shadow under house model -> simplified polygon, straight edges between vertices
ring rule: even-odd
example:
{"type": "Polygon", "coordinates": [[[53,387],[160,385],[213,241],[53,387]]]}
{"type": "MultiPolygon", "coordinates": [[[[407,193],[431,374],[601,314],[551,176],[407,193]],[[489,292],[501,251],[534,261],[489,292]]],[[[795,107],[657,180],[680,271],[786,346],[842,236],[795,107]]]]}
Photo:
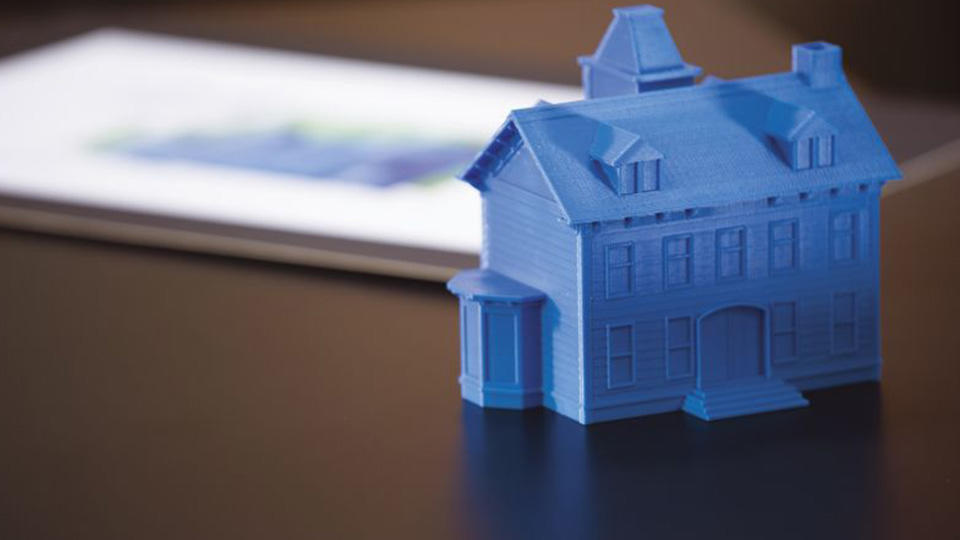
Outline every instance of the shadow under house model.
{"type": "Polygon", "coordinates": [[[683,62],[657,7],[615,8],[614,17],[594,56],[580,58],[586,100],[513,111],[495,137],[460,177],[482,193],[484,237],[481,268],[460,272],[447,285],[460,298],[462,397],[481,406],[518,409],[542,405],[585,424],[681,409],[706,420],[805,406],[802,390],[880,379],[881,368],[879,313],[879,199],[883,184],[901,174],[844,77],[839,46],[818,42],[792,46],[792,71],[734,80],[711,79],[693,83],[701,69],[683,62]]]}

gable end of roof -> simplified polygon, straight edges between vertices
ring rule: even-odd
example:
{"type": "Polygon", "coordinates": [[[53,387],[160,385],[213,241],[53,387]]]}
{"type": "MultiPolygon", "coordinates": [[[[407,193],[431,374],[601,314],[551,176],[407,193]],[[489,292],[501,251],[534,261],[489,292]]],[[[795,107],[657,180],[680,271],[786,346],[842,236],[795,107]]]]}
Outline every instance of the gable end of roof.
{"type": "Polygon", "coordinates": [[[511,119],[506,122],[497,132],[492,139],[477,155],[474,159],[458,177],[482,191],[487,179],[497,174],[523,144],[523,139],[516,126],[515,122],[511,119]]]}

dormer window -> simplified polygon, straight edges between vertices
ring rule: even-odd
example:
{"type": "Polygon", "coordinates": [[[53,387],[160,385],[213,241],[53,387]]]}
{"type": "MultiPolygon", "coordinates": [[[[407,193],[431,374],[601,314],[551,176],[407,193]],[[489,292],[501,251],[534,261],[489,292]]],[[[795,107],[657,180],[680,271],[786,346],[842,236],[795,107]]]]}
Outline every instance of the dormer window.
{"type": "Polygon", "coordinates": [[[835,129],[819,117],[814,111],[778,101],[773,103],[768,111],[764,127],[767,134],[778,148],[782,157],[793,170],[798,171],[814,168],[831,166],[835,164],[835,129]]]}
{"type": "Polygon", "coordinates": [[[816,137],[808,137],[801,140],[796,143],[796,169],[806,169],[816,167],[825,167],[833,165],[833,135],[824,135],[816,137]]]}
{"type": "Polygon", "coordinates": [[[795,154],[794,159],[795,165],[795,169],[799,170],[803,169],[807,169],[812,166],[814,153],[813,148],[813,140],[810,138],[806,138],[793,144],[795,154]]]}
{"type": "Polygon", "coordinates": [[[642,187],[642,191],[646,192],[651,191],[656,191],[660,189],[660,158],[655,160],[645,161],[638,166],[638,171],[641,173],[639,182],[642,187]]]}
{"type": "Polygon", "coordinates": [[[619,177],[620,186],[619,195],[630,194],[640,192],[647,192],[659,190],[660,159],[654,159],[653,160],[643,161],[625,164],[620,166],[619,177]]]}
{"type": "Polygon", "coordinates": [[[834,145],[834,135],[823,135],[825,136],[816,137],[814,140],[816,144],[816,159],[817,165],[821,167],[832,166],[834,161],[833,151],[834,145]]]}
{"type": "Polygon", "coordinates": [[[660,181],[662,154],[633,133],[626,130],[602,123],[595,135],[590,153],[600,179],[621,196],[660,190],[660,181]]]}
{"type": "Polygon", "coordinates": [[[619,179],[620,187],[619,192],[621,195],[628,194],[632,194],[638,192],[638,165],[636,162],[620,166],[619,179]]]}

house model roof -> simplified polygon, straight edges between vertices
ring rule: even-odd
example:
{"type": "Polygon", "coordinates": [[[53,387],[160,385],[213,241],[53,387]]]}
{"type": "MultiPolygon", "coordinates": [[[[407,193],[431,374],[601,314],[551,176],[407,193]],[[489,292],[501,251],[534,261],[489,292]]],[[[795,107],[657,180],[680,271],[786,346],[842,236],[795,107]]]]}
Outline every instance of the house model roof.
{"type": "Polygon", "coordinates": [[[638,83],[654,83],[667,80],[686,77],[694,77],[700,74],[701,68],[684,62],[662,18],[663,9],[648,5],[640,5],[613,9],[614,19],[604,36],[595,54],[578,58],[580,65],[590,65],[602,69],[629,73],[638,83]]]}
{"type": "MultiPolygon", "coordinates": [[[[544,104],[510,113],[505,128],[516,132],[530,152],[568,223],[581,223],[722,205],[856,183],[897,179],[901,174],[839,68],[839,48],[831,44],[815,43],[794,46],[794,71],[734,80],[709,79],[707,83],[561,104],[544,104]],[[625,156],[635,153],[660,160],[659,190],[620,196],[603,181],[591,160],[600,158],[610,164],[623,162],[625,156]],[[834,136],[832,166],[793,170],[777,143],[826,134],[834,136]]],[[[475,161],[461,177],[481,189],[492,171],[475,161]]]]}
{"type": "Polygon", "coordinates": [[[795,141],[804,136],[827,134],[835,135],[837,131],[812,110],[776,100],[768,107],[764,125],[765,133],[785,141],[795,141]]]}
{"type": "Polygon", "coordinates": [[[627,163],[662,159],[663,155],[641,139],[638,135],[623,129],[607,124],[601,124],[596,130],[590,152],[591,157],[598,159],[611,166],[617,166],[627,163]]]}

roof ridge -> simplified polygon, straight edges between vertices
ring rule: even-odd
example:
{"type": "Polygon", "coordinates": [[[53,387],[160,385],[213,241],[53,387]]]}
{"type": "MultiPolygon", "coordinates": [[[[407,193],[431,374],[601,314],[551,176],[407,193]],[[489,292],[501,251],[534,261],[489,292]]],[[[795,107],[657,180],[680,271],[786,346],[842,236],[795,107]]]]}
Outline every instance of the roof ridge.
{"type": "Polygon", "coordinates": [[[713,97],[720,97],[742,91],[765,91],[776,90],[802,81],[794,72],[781,72],[737,79],[724,80],[705,85],[701,84],[693,86],[672,88],[638,94],[589,99],[519,109],[512,111],[518,121],[554,119],[572,115],[583,115],[582,112],[604,111],[608,108],[622,108],[623,103],[630,104],[634,108],[661,106],[681,103],[713,97]],[[759,87],[755,86],[745,89],[742,83],[762,83],[759,87]]]}

